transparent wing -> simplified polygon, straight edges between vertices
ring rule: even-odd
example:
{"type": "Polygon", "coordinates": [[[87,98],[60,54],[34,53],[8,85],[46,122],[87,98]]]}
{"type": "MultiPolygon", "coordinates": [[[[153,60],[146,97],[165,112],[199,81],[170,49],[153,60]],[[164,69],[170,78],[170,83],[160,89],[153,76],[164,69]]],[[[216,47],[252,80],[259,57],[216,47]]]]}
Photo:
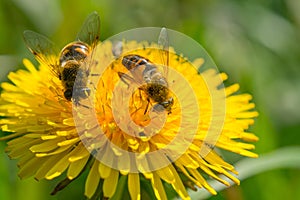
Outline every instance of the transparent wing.
{"type": "Polygon", "coordinates": [[[124,82],[126,85],[131,86],[136,86],[134,85],[140,86],[144,83],[141,75],[141,72],[139,71],[130,70],[130,71],[127,72],[129,73],[118,72],[119,77],[123,83],[124,82]]]}
{"type": "Polygon", "coordinates": [[[159,33],[158,44],[160,49],[159,52],[161,59],[162,62],[164,66],[164,74],[167,78],[168,74],[169,58],[169,40],[167,30],[164,26],[161,30],[160,35],[159,33]]]}
{"type": "Polygon", "coordinates": [[[123,51],[123,45],[121,41],[114,41],[112,45],[112,53],[115,58],[119,58],[121,55],[123,51]]]}
{"type": "Polygon", "coordinates": [[[47,65],[51,67],[51,69],[55,75],[58,75],[59,73],[58,69],[57,52],[55,48],[54,43],[44,36],[35,32],[29,30],[25,30],[23,34],[24,40],[28,48],[39,62],[42,64],[47,65]]]}
{"type": "Polygon", "coordinates": [[[83,42],[91,46],[93,50],[99,39],[100,35],[100,18],[97,12],[93,12],[87,17],[82,26],[80,31],[79,31],[77,35],[76,40],[83,42]]]}
{"type": "Polygon", "coordinates": [[[128,87],[132,84],[138,84],[138,82],[131,76],[127,74],[122,72],[118,72],[118,75],[122,82],[126,84],[128,87]]]}

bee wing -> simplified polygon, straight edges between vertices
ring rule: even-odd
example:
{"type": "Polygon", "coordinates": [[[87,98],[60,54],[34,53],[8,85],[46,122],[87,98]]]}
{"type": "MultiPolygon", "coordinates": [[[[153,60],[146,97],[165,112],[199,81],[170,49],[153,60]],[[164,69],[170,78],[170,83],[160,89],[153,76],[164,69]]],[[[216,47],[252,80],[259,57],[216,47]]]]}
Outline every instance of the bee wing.
{"type": "Polygon", "coordinates": [[[118,72],[118,75],[122,82],[129,86],[132,84],[139,84],[133,77],[127,74],[122,72],[118,72]]]}
{"type": "Polygon", "coordinates": [[[169,39],[168,35],[167,30],[164,26],[161,30],[160,35],[159,33],[158,44],[160,49],[159,52],[161,59],[162,62],[164,66],[164,73],[167,78],[168,74],[169,58],[169,39]]]}
{"type": "Polygon", "coordinates": [[[99,39],[100,35],[100,18],[97,12],[92,12],[86,19],[83,24],[80,30],[77,35],[76,40],[83,42],[91,46],[93,50],[99,39]]]}
{"type": "Polygon", "coordinates": [[[119,58],[121,56],[123,49],[123,45],[121,41],[114,41],[112,45],[112,53],[115,58],[119,58]]]}
{"type": "Polygon", "coordinates": [[[86,72],[87,71],[91,70],[92,66],[95,66],[95,63],[97,63],[94,59],[93,53],[94,55],[94,50],[99,40],[100,34],[100,18],[97,12],[95,11],[88,15],[88,16],[85,20],[81,28],[76,37],[76,40],[79,41],[83,42],[89,45],[91,49],[91,51],[89,55],[89,59],[87,59],[81,67],[85,68],[86,72]]]}
{"type": "Polygon", "coordinates": [[[54,43],[44,36],[35,32],[29,30],[25,30],[23,34],[23,37],[27,47],[41,64],[44,64],[50,66],[54,74],[58,76],[59,75],[58,66],[57,56],[57,52],[55,48],[54,43]]]}

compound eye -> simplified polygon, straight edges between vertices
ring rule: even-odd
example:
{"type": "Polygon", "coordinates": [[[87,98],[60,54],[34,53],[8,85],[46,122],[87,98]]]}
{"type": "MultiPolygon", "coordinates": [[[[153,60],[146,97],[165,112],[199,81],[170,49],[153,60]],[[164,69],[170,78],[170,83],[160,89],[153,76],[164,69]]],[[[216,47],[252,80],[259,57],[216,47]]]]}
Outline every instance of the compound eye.
{"type": "Polygon", "coordinates": [[[64,91],[64,97],[68,100],[70,101],[72,97],[72,90],[70,89],[66,89],[68,90],[64,91]]]}
{"type": "Polygon", "coordinates": [[[147,65],[148,64],[147,60],[143,59],[142,59],[140,63],[140,65],[147,65]]]}

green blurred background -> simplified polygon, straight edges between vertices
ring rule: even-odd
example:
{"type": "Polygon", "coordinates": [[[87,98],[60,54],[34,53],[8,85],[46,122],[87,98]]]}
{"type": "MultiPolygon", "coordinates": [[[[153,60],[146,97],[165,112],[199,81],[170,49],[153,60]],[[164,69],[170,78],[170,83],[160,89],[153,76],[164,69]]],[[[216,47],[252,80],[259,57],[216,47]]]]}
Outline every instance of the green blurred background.
{"type": "MultiPolygon", "coordinates": [[[[0,79],[5,82],[7,73],[22,67],[21,61],[25,56],[33,61],[33,57],[25,47],[22,37],[23,30],[30,29],[48,36],[60,47],[73,40],[82,23],[87,15],[95,9],[101,16],[101,41],[115,34],[132,28],[148,26],[166,27],[183,33],[191,37],[204,46],[216,63],[220,70],[230,74],[226,85],[237,82],[241,84],[241,92],[248,92],[252,94],[260,115],[255,124],[251,129],[260,137],[260,141],[256,143],[256,152],[262,154],[290,146],[300,146],[300,47],[300,0],[254,0],[250,1],[232,0],[158,0],[146,1],[88,0],[84,1],[76,0],[69,1],[47,0],[34,1],[30,0],[0,0],[0,79]]],[[[294,168],[276,169],[256,175],[243,181],[239,187],[234,186],[221,192],[211,199],[293,199],[300,199],[300,173],[299,166],[294,168]]],[[[0,200],[49,199],[83,199],[84,177],[74,182],[66,189],[53,197],[48,194],[59,180],[38,182],[31,178],[21,182],[17,176],[16,162],[10,160],[4,152],[5,143],[0,142],[0,200]]],[[[225,160],[234,163],[243,158],[234,154],[224,153],[225,160]]]]}

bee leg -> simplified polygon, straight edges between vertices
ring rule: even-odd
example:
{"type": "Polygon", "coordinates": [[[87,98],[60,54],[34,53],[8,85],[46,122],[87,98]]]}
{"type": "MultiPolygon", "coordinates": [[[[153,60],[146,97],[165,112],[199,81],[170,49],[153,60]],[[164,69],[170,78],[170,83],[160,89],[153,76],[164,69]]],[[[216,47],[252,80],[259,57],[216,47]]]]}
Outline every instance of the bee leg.
{"type": "MultiPolygon", "coordinates": [[[[96,92],[97,89],[95,85],[92,81],[88,80],[88,85],[91,85],[96,92]]],[[[90,94],[90,91],[89,92],[90,94]]]]}
{"type": "Polygon", "coordinates": [[[87,109],[91,109],[92,108],[88,106],[80,103],[80,102],[76,100],[75,102],[74,100],[74,104],[77,106],[81,106],[87,109]]]}
{"type": "Polygon", "coordinates": [[[147,105],[145,111],[144,112],[144,116],[147,112],[149,107],[150,101],[150,100],[147,96],[147,105]]]}
{"type": "Polygon", "coordinates": [[[214,145],[207,142],[204,142],[205,146],[206,146],[212,150],[214,149],[214,145]]]}
{"type": "MultiPolygon", "coordinates": [[[[141,88],[137,88],[139,89],[139,97],[141,102],[142,100],[142,92],[141,94],[142,90],[141,88]]],[[[135,103],[134,105],[137,111],[139,109],[135,103]]],[[[132,93],[132,99],[134,97],[132,93]]]]}
{"type": "Polygon", "coordinates": [[[91,89],[86,87],[81,87],[83,88],[80,88],[73,90],[73,95],[72,100],[75,106],[80,106],[88,109],[92,109],[90,107],[81,103],[80,102],[80,101],[85,99],[89,97],[91,92],[91,89]]]}
{"type": "Polygon", "coordinates": [[[102,74],[98,74],[92,73],[94,74],[90,74],[90,76],[100,76],[102,74]]]}
{"type": "Polygon", "coordinates": [[[129,87],[131,85],[128,83],[132,82],[136,82],[132,77],[127,74],[122,72],[118,72],[118,75],[119,77],[122,81],[123,82],[129,87]]]}
{"type": "MultiPolygon", "coordinates": [[[[142,91],[145,92],[145,88],[142,86],[138,88],[139,90],[139,94],[141,101],[143,101],[142,92],[141,94],[142,91]]],[[[144,115],[147,113],[149,106],[151,102],[150,103],[150,99],[151,98],[147,97],[147,103],[146,108],[144,112],[144,115]]]]}

